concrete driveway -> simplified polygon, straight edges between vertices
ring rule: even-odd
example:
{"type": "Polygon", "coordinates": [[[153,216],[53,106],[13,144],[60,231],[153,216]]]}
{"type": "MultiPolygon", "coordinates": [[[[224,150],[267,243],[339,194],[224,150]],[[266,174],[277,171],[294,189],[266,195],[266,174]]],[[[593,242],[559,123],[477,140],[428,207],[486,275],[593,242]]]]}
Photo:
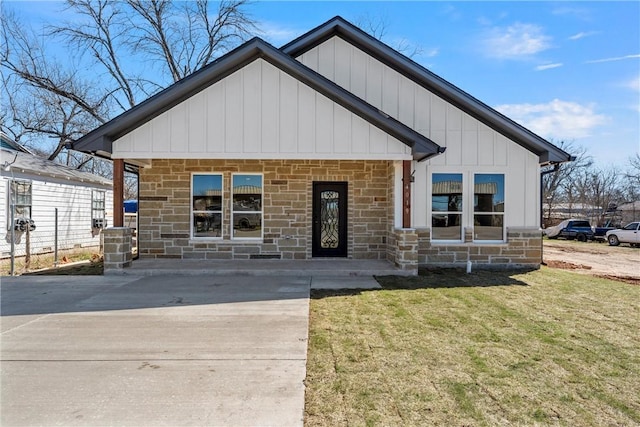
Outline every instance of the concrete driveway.
{"type": "Polygon", "coordinates": [[[301,426],[303,417],[310,278],[281,277],[187,276],[134,277],[130,276],[24,276],[15,278],[3,278],[0,286],[1,308],[1,426],[38,425],[91,426],[102,425],[135,426],[301,426]]]}

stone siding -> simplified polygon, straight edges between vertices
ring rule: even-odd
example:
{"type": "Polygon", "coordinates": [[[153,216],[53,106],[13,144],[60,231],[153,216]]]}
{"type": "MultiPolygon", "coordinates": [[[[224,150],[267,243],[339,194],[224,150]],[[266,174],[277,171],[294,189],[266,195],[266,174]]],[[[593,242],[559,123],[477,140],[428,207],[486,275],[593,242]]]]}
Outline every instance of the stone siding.
{"type": "Polygon", "coordinates": [[[503,243],[472,243],[473,230],[469,228],[465,229],[465,243],[434,243],[430,241],[430,228],[422,228],[417,230],[418,238],[418,262],[420,267],[465,267],[468,261],[472,262],[474,268],[504,268],[508,269],[529,268],[539,268],[542,260],[542,235],[539,229],[523,228],[507,228],[507,241],[503,243]]]}
{"type": "Polygon", "coordinates": [[[418,274],[418,235],[416,229],[395,229],[393,233],[393,248],[394,250],[390,259],[394,264],[398,268],[405,271],[409,271],[416,275],[418,274]]]}
{"type": "Polygon", "coordinates": [[[114,271],[118,271],[131,266],[132,260],[132,229],[125,227],[111,227],[103,230],[104,252],[104,273],[107,274],[114,271]]]}
{"type": "Polygon", "coordinates": [[[356,259],[387,259],[388,236],[392,227],[393,204],[392,185],[388,178],[392,177],[393,163],[388,161],[276,160],[226,160],[204,159],[200,160],[153,160],[152,167],[140,170],[139,213],[139,255],[144,258],[223,259],[248,259],[252,257],[272,257],[286,259],[310,259],[312,249],[312,184],[316,181],[348,182],[348,257],[356,259]],[[190,234],[191,176],[193,172],[223,173],[223,240],[191,239],[190,234]],[[240,241],[231,239],[231,173],[263,173],[263,241],[240,241]]]}

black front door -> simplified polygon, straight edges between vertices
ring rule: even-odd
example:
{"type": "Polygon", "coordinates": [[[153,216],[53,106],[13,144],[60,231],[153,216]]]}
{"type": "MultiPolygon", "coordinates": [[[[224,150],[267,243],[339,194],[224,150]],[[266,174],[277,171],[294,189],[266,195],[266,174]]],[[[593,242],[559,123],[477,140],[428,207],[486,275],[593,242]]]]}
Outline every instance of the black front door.
{"type": "Polygon", "coordinates": [[[312,257],[347,257],[347,190],[348,186],[346,182],[313,182],[313,220],[312,253],[312,257]]]}

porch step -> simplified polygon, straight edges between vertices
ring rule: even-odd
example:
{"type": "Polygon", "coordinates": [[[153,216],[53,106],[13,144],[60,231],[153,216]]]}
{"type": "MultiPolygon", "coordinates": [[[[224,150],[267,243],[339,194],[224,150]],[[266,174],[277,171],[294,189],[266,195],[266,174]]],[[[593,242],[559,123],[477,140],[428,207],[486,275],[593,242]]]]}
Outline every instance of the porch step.
{"type": "Polygon", "coordinates": [[[221,276],[277,276],[296,277],[307,276],[330,277],[356,277],[394,275],[408,276],[416,273],[398,269],[390,262],[383,260],[348,260],[342,259],[286,260],[264,259],[242,260],[193,260],[171,259],[141,259],[133,261],[131,267],[120,270],[110,270],[106,274],[136,275],[141,276],[174,275],[183,275],[198,276],[202,275],[221,276]]]}

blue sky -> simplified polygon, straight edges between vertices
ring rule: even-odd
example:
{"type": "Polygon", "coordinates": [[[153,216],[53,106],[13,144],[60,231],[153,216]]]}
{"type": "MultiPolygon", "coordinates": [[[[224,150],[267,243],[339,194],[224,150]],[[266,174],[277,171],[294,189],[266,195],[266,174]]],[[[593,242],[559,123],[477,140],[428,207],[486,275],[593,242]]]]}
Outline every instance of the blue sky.
{"type": "Polygon", "coordinates": [[[386,30],[382,40],[394,47],[401,46],[420,48],[413,60],[540,135],[555,142],[565,140],[584,147],[600,167],[626,165],[628,157],[640,151],[640,2],[574,2],[568,1],[502,2],[282,2],[262,1],[253,8],[254,16],[261,20],[265,39],[279,46],[336,15],[340,15],[353,22],[384,22],[386,30]]]}
{"type": "MultiPolygon", "coordinates": [[[[296,2],[258,1],[248,9],[262,30],[261,37],[278,47],[337,15],[355,23],[368,21],[384,23],[385,33],[382,40],[393,47],[404,46],[408,51],[419,50],[412,59],[543,137],[556,142],[564,140],[585,147],[600,167],[625,166],[629,157],[640,151],[640,1],[577,2],[569,1],[500,2],[420,2],[354,1],[296,2]]],[[[64,20],[64,13],[60,13],[61,2],[10,2],[11,6],[37,23],[51,19],[64,20]]]]}

